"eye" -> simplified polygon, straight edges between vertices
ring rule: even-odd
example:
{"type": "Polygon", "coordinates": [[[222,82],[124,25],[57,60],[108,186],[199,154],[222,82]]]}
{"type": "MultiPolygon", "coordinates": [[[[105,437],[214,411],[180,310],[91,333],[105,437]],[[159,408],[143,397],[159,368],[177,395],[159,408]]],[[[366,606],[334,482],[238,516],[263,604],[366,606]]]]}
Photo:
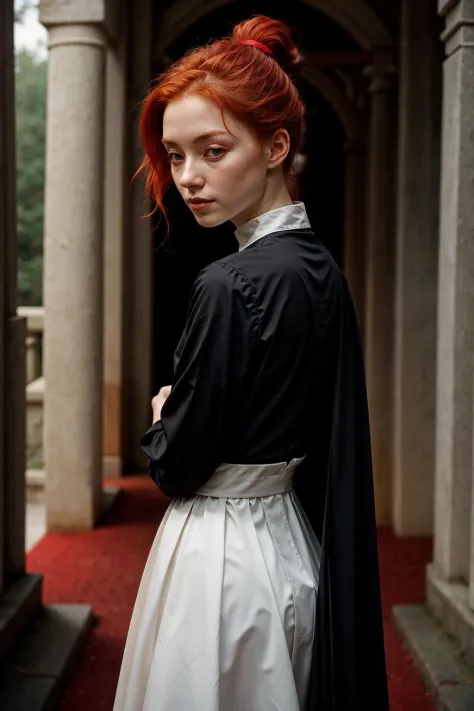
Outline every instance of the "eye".
{"type": "Polygon", "coordinates": [[[225,153],[225,149],[218,147],[212,147],[208,149],[207,148],[206,154],[211,154],[210,157],[213,158],[220,158],[225,153]]]}
{"type": "Polygon", "coordinates": [[[176,163],[182,160],[183,156],[180,154],[176,152],[170,152],[167,154],[168,160],[172,163],[176,163]]]}

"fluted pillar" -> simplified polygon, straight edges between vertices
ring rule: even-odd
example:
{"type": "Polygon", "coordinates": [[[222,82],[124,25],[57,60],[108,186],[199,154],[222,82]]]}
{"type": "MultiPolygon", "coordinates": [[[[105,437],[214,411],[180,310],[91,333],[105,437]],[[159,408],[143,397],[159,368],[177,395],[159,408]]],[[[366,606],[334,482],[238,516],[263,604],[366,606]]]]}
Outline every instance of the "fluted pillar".
{"type": "Polygon", "coordinates": [[[474,665],[474,456],[474,209],[473,190],[474,134],[472,129],[474,118],[474,5],[472,0],[439,0],[439,12],[445,16],[446,26],[441,37],[445,44],[446,56],[443,67],[443,112],[442,119],[440,243],[439,254],[436,418],[436,444],[434,561],[427,569],[427,598],[429,607],[450,635],[456,639],[466,660],[474,665]]]}
{"type": "Polygon", "coordinates": [[[394,491],[393,522],[397,535],[428,535],[433,531],[435,444],[436,356],[436,325],[438,250],[441,83],[441,62],[438,33],[438,18],[430,0],[403,0],[401,21],[399,140],[395,325],[394,491]]]}
{"type": "Polygon", "coordinates": [[[367,147],[363,140],[351,139],[345,146],[345,187],[344,210],[344,232],[343,269],[348,282],[355,305],[360,331],[363,336],[364,324],[365,284],[365,256],[364,252],[366,223],[366,179],[367,147]]]}
{"type": "Polygon", "coordinates": [[[444,66],[440,239],[439,272],[437,390],[435,544],[434,549],[435,562],[445,579],[463,578],[468,581],[470,562],[473,459],[473,435],[474,291],[474,205],[473,192],[474,134],[472,128],[474,117],[474,5],[469,0],[454,2],[440,2],[440,10],[446,9],[446,29],[443,35],[446,51],[444,66]]]}
{"type": "MultiPolygon", "coordinates": [[[[104,30],[100,24],[73,22],[59,25],[51,16],[51,5],[46,3],[43,20],[49,30],[50,46],[48,84],[44,259],[44,296],[45,318],[44,367],[45,378],[44,449],[45,458],[47,525],[49,529],[86,529],[93,526],[100,512],[102,463],[103,307],[103,243],[104,75],[106,42],[104,30]]],[[[60,20],[61,4],[57,3],[60,20]]]]}
{"type": "Polygon", "coordinates": [[[369,89],[371,103],[368,174],[367,238],[365,251],[366,269],[364,336],[366,369],[372,441],[376,510],[378,523],[382,524],[391,522],[392,495],[393,399],[393,354],[395,259],[395,203],[397,124],[397,99],[394,67],[386,57],[377,57],[374,65],[365,69],[370,81],[369,89]]]}

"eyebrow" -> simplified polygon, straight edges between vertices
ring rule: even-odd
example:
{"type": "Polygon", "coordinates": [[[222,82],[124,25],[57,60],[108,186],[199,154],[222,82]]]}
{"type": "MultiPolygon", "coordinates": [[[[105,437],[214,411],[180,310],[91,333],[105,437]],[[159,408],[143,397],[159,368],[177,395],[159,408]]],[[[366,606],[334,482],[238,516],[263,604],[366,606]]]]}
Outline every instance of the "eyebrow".
{"type": "MultiPolygon", "coordinates": [[[[193,143],[197,143],[204,140],[220,135],[229,135],[228,131],[218,130],[210,131],[200,135],[193,140],[193,143]]],[[[176,141],[162,137],[162,144],[168,143],[169,144],[178,145],[176,141]]]]}

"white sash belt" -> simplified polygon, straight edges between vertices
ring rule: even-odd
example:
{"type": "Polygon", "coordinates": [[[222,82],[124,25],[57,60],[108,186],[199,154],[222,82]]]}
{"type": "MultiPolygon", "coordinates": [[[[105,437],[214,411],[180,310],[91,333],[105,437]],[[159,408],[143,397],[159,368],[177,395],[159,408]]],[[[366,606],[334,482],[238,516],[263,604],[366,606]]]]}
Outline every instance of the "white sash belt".
{"type": "Polygon", "coordinates": [[[255,465],[241,464],[221,464],[207,482],[196,491],[196,495],[224,498],[252,498],[269,496],[284,493],[292,489],[294,475],[297,467],[303,461],[304,457],[294,459],[287,463],[259,464],[255,465]]]}

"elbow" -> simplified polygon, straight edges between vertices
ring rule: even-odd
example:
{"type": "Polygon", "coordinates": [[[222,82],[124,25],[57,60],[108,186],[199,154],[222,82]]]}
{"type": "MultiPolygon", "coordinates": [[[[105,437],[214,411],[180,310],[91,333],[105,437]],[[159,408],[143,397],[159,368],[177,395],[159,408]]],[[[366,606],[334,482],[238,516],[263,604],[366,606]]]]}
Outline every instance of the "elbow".
{"type": "Polygon", "coordinates": [[[167,443],[165,434],[160,420],[152,425],[149,429],[141,438],[140,442],[142,450],[150,461],[158,461],[163,455],[167,447],[167,443]]]}
{"type": "Polygon", "coordinates": [[[192,497],[200,486],[209,478],[196,464],[196,460],[202,460],[195,452],[192,456],[189,448],[177,443],[174,439],[167,441],[161,422],[157,422],[142,438],[141,443],[142,448],[148,459],[148,471],[151,478],[161,491],[169,497],[192,497]]]}
{"type": "Polygon", "coordinates": [[[148,471],[151,478],[160,490],[167,496],[172,498],[183,497],[189,498],[194,495],[195,491],[193,487],[189,486],[188,479],[179,474],[172,471],[167,467],[165,472],[164,468],[152,460],[149,460],[148,471]]]}
{"type": "Polygon", "coordinates": [[[141,437],[141,447],[148,460],[148,472],[150,477],[156,485],[165,495],[171,497],[178,496],[174,487],[170,487],[168,483],[168,476],[166,476],[163,462],[167,448],[166,438],[162,427],[162,423],[158,421],[141,437]]]}

